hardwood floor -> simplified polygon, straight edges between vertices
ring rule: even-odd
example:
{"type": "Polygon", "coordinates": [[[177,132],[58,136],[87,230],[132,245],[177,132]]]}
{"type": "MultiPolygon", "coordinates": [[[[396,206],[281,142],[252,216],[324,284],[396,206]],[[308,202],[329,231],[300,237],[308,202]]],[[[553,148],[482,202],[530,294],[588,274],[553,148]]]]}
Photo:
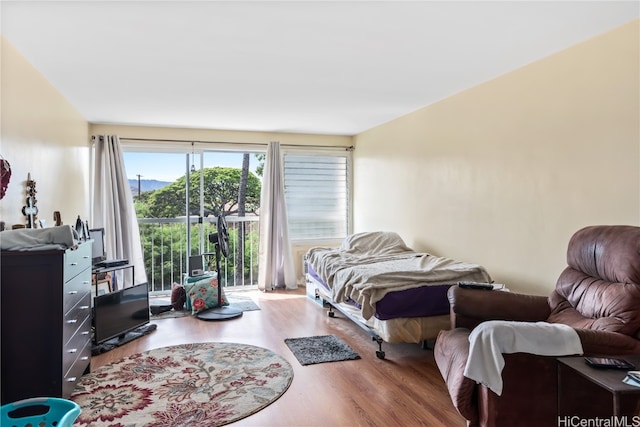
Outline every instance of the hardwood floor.
{"type": "Polygon", "coordinates": [[[327,310],[307,297],[303,288],[293,291],[282,290],[266,293],[255,290],[241,292],[252,297],[262,310],[245,312],[241,318],[217,322],[202,321],[190,316],[179,318],[156,320],[157,331],[120,347],[92,358],[91,365],[93,369],[135,353],[159,347],[192,342],[233,342],[249,344],[267,348],[283,356],[294,367],[294,378],[290,387],[282,397],[261,411],[230,425],[235,426],[438,426],[448,427],[465,426],[466,422],[453,407],[443,380],[435,363],[432,351],[423,349],[417,344],[382,344],[387,357],[382,361],[374,356],[377,346],[366,332],[339,313],[332,319],[326,315],[327,310]],[[301,366],[284,342],[285,338],[301,337],[334,334],[349,344],[363,359],[357,360],[301,366]]]}

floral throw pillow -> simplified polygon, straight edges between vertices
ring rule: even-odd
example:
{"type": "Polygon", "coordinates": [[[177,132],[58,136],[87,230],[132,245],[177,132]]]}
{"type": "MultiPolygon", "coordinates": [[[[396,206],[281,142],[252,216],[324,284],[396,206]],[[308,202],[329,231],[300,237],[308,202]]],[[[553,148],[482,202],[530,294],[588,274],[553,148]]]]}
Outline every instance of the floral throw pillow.
{"type": "MultiPolygon", "coordinates": [[[[187,296],[191,304],[192,314],[196,314],[201,311],[218,306],[218,294],[219,288],[217,278],[207,277],[203,279],[188,285],[187,296]]],[[[222,290],[221,299],[221,305],[224,306],[230,305],[229,304],[222,290]]]]}

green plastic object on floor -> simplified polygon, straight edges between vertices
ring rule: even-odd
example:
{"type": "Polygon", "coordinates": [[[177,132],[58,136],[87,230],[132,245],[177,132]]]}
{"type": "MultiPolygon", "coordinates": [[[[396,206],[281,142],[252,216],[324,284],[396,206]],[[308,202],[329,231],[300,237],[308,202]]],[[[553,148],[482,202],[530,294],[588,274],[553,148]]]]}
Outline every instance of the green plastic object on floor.
{"type": "Polygon", "coordinates": [[[2,405],[0,409],[0,424],[4,427],[25,427],[29,426],[48,427],[71,427],[81,412],[80,406],[72,401],[60,398],[42,397],[36,397],[2,405]]]}

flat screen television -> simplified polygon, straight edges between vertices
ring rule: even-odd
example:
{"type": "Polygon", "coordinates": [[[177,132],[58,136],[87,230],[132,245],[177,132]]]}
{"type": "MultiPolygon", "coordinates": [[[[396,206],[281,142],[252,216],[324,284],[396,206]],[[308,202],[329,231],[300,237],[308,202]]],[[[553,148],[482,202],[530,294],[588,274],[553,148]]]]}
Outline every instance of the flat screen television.
{"type": "Polygon", "coordinates": [[[90,229],[88,238],[93,240],[92,247],[92,263],[94,266],[98,263],[106,259],[104,236],[105,232],[104,228],[98,228],[94,229],[90,229]]]}
{"type": "Polygon", "coordinates": [[[93,315],[94,335],[93,339],[96,345],[112,339],[125,340],[126,334],[136,328],[149,323],[150,318],[149,295],[147,282],[137,285],[94,297],[93,315]]]}

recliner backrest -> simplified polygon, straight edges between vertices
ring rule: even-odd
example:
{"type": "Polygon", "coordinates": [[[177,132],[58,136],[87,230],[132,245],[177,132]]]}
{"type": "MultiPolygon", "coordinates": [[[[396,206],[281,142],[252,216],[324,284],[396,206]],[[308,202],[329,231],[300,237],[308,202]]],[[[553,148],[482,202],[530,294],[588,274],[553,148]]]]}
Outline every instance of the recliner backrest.
{"type": "Polygon", "coordinates": [[[567,324],[575,328],[594,329],[620,333],[640,338],[640,227],[632,226],[616,225],[614,226],[590,226],[577,231],[572,237],[568,245],[567,256],[568,267],[562,272],[557,282],[555,290],[549,298],[551,313],[548,321],[567,324]]]}

